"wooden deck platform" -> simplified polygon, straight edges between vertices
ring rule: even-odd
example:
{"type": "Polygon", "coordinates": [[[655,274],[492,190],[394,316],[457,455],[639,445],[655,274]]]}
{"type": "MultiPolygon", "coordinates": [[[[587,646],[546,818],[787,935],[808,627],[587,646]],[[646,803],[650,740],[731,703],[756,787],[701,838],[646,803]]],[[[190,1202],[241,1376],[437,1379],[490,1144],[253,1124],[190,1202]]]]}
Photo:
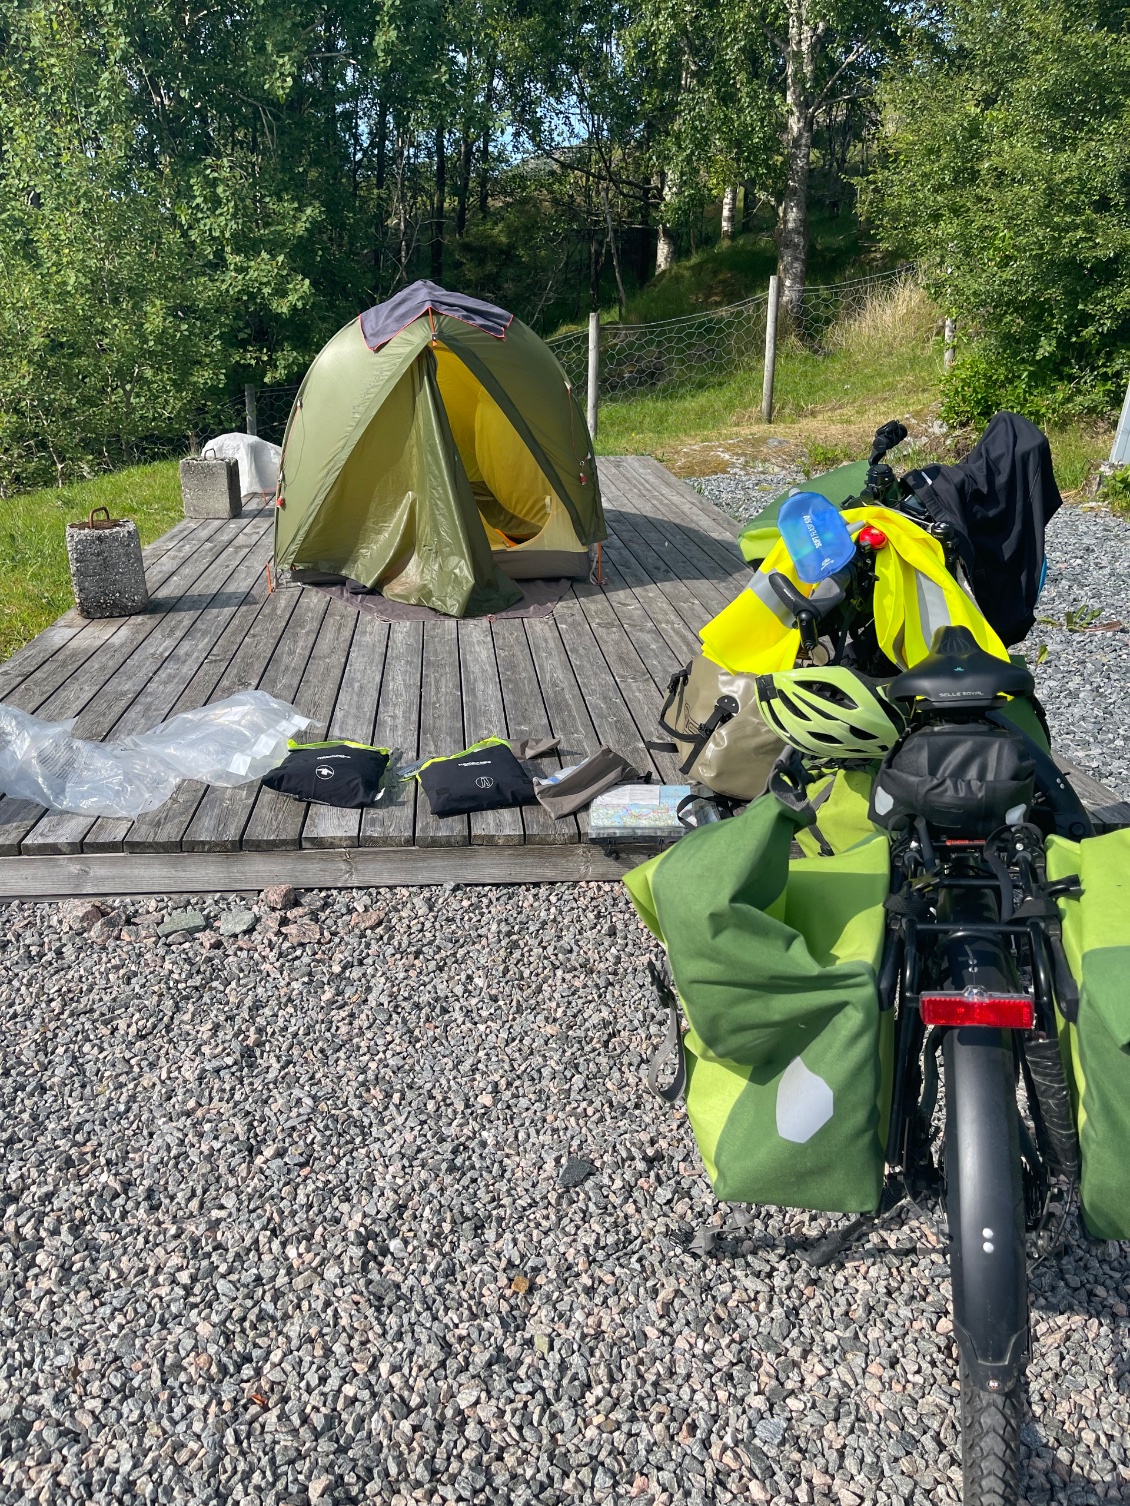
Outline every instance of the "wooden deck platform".
{"type": "MultiPolygon", "coordinates": [[[[542,762],[556,768],[608,744],[660,779],[678,778],[673,756],[644,747],[657,734],[655,715],[670,675],[697,650],[697,628],[731,599],[747,578],[731,521],[651,459],[603,459],[601,477],[610,532],[603,554],[603,586],[577,582],[549,618],[382,623],[316,590],[288,585],[268,593],[271,509],[251,511],[235,521],[180,522],[145,552],[152,608],[135,618],[86,621],[72,610],[0,667],[0,699],[51,721],[77,717],[75,734],[105,741],[141,731],[180,711],[256,686],[295,704],[315,721],[311,736],[347,737],[398,748],[405,759],[457,750],[486,735],[557,734],[561,748],[542,762]]],[[[0,896],[238,890],[284,881],[312,885],[614,878],[627,866],[586,843],[582,818],[555,821],[540,807],[437,820],[410,784],[396,804],[362,813],[302,804],[254,784],[229,790],[185,782],[163,808],[132,821],[52,814],[28,802],[0,798],[0,896]]]]}
{"type": "MultiPolygon", "coordinates": [[[[256,686],[295,704],[315,721],[310,736],[347,737],[399,749],[404,759],[457,750],[484,736],[558,735],[561,747],[543,763],[558,767],[608,744],[662,781],[678,780],[674,756],[646,749],[669,676],[698,650],[697,628],[731,600],[748,578],[731,521],[651,458],[605,458],[599,465],[609,527],[602,586],[577,582],[549,618],[382,623],[319,591],[289,584],[270,593],[265,568],[272,544],[269,507],[223,523],[182,521],[145,552],[152,608],[136,618],[89,621],[70,611],[0,667],[0,700],[52,721],[75,717],[77,735],[108,741],[145,730],[175,713],[256,686]]],[[[629,865],[587,844],[583,818],[555,821],[540,807],[437,820],[411,783],[394,804],[361,812],[306,805],[253,784],[231,790],[185,782],[162,808],[133,821],[51,814],[27,802],[0,797],[0,897],[255,890],[275,881],[311,886],[560,880],[616,877],[629,865]]],[[[1130,809],[1084,775],[1083,797],[1111,820],[1130,821],[1130,809]]]]}

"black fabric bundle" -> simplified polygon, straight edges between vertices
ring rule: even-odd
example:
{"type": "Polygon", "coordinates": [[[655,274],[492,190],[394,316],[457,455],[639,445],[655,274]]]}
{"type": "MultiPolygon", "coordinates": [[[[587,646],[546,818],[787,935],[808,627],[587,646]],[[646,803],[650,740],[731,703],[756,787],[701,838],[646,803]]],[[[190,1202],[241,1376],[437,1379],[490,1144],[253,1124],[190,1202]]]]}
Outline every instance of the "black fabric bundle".
{"type": "Polygon", "coordinates": [[[417,777],[435,817],[443,817],[537,803],[532,778],[508,745],[498,742],[446,757],[431,759],[419,769],[417,777]]]}
{"type": "Polygon", "coordinates": [[[380,796],[382,779],[388,766],[390,754],[387,749],[341,741],[304,745],[294,744],[281,764],[264,776],[262,783],[268,788],[304,801],[346,808],[358,808],[375,804],[380,796]]]}
{"type": "Polygon", "coordinates": [[[1063,502],[1052,469],[1050,446],[1043,432],[1024,417],[1004,411],[995,415],[969,456],[958,464],[922,472],[915,491],[935,519],[951,523],[978,605],[1006,646],[1019,643],[1032,627],[1044,567],[1044,527],[1063,502]]]}

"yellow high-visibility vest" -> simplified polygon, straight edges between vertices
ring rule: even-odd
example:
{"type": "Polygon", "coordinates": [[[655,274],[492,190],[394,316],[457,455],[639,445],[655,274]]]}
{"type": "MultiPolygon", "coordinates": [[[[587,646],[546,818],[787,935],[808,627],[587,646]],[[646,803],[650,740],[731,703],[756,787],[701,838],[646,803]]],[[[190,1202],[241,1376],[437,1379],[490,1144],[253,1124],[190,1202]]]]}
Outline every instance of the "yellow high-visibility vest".
{"type": "MultiPolygon", "coordinates": [[[[984,650],[1007,661],[1008,651],[977,607],[947,569],[941,544],[903,514],[877,505],[846,509],[841,516],[854,535],[866,523],[884,532],[888,544],[875,552],[874,618],[879,646],[899,668],[909,668],[927,655],[934,632],[942,625],[965,625],[984,650]]],[[[783,539],[778,541],[740,595],[701,629],[700,635],[707,658],[734,673],[768,673],[792,668],[800,648],[800,636],[791,613],[773,591],[769,576],[777,570],[809,597],[815,588],[800,581],[783,539]]]]}

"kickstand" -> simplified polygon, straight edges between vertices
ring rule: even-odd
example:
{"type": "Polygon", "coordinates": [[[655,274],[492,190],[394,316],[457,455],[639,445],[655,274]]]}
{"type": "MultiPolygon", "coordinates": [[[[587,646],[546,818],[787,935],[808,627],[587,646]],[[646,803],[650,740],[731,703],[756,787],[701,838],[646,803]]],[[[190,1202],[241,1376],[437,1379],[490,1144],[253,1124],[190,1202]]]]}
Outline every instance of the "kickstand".
{"type": "Polygon", "coordinates": [[[842,1228],[831,1233],[807,1248],[799,1251],[803,1259],[814,1268],[823,1267],[863,1235],[888,1223],[910,1201],[900,1183],[889,1180],[884,1185],[878,1210],[874,1213],[861,1215],[842,1228]]]}

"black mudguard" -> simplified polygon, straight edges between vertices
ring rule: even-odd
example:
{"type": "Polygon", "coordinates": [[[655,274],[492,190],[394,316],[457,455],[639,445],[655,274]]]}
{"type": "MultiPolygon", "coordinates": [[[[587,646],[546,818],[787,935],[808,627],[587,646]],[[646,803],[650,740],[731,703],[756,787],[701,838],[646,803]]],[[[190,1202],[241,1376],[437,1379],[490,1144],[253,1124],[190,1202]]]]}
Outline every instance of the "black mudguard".
{"type": "Polygon", "coordinates": [[[975,1388],[996,1391],[1012,1386],[1023,1369],[1028,1350],[1027,1281],[1024,1198],[1015,1089],[1015,1069],[1011,1033],[995,1029],[964,1027],[947,1031],[943,1042],[946,1107],[946,1171],[954,1325],[959,1349],[975,1388]]]}

